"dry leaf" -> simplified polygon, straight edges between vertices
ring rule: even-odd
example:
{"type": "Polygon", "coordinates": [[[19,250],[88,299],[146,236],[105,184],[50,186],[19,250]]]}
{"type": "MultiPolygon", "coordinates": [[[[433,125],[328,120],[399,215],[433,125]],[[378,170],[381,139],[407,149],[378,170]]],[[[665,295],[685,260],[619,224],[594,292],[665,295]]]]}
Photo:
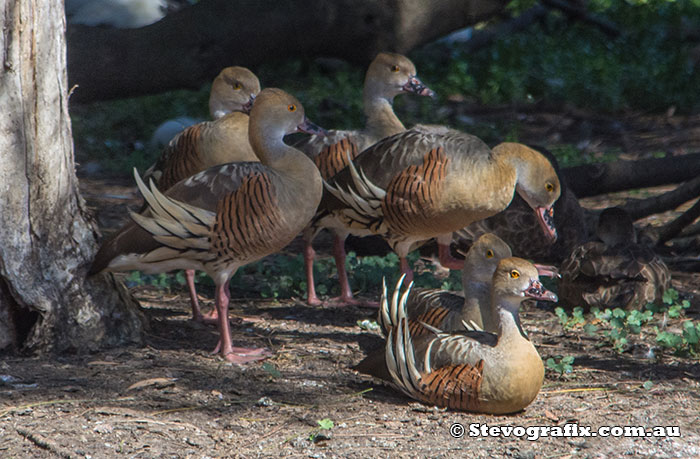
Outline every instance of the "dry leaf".
{"type": "Polygon", "coordinates": [[[140,389],[153,386],[157,388],[161,388],[169,386],[174,384],[177,378],[152,378],[150,379],[142,380],[133,384],[127,388],[127,391],[133,390],[140,389]]]}
{"type": "Polygon", "coordinates": [[[558,422],[559,421],[559,417],[550,411],[549,410],[545,410],[544,414],[546,418],[554,422],[558,422]]]}

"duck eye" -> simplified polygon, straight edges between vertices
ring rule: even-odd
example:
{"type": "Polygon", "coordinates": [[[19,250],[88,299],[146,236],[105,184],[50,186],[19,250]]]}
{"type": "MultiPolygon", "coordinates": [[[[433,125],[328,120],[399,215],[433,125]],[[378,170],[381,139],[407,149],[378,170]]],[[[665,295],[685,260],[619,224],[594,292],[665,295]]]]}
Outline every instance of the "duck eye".
{"type": "Polygon", "coordinates": [[[486,254],[486,258],[492,258],[494,257],[494,253],[491,249],[487,250],[486,254]]]}
{"type": "Polygon", "coordinates": [[[552,183],[548,182],[545,185],[545,189],[549,192],[555,191],[554,190],[554,185],[552,183]]]}
{"type": "Polygon", "coordinates": [[[514,279],[516,279],[520,277],[520,274],[518,270],[512,270],[510,273],[510,277],[514,279]]]}
{"type": "Polygon", "coordinates": [[[287,107],[290,112],[294,112],[298,109],[297,108],[295,104],[289,104],[291,105],[287,105],[289,106],[287,107]]]}
{"type": "Polygon", "coordinates": [[[240,90],[242,88],[242,84],[239,82],[235,82],[233,85],[233,89],[236,90],[240,90]]]}
{"type": "Polygon", "coordinates": [[[400,68],[398,65],[394,65],[391,67],[391,71],[394,72],[399,72],[400,68]]]}

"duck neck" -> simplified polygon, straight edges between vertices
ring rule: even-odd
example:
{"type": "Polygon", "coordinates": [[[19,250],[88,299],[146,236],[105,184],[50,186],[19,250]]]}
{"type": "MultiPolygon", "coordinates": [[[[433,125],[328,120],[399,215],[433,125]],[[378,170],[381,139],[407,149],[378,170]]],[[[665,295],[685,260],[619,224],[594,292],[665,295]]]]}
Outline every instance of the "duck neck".
{"type": "Polygon", "coordinates": [[[494,154],[498,161],[505,165],[512,170],[515,183],[515,191],[519,194],[531,205],[523,190],[521,182],[522,178],[529,176],[531,165],[535,160],[535,156],[532,150],[521,145],[509,143],[504,143],[493,148],[494,154]]]}
{"type": "Polygon", "coordinates": [[[527,166],[527,161],[512,149],[506,148],[499,145],[492,149],[494,161],[502,167],[507,169],[511,172],[516,183],[517,183],[518,178],[522,176],[527,166]]]}
{"type": "Polygon", "coordinates": [[[294,156],[295,149],[284,143],[283,138],[285,133],[282,129],[276,130],[272,133],[269,129],[264,132],[255,128],[253,124],[249,124],[249,140],[254,152],[262,164],[275,169],[279,168],[280,163],[285,161],[288,156],[294,156]]]}
{"type": "Polygon", "coordinates": [[[405,128],[394,112],[393,107],[393,96],[389,99],[378,94],[376,90],[370,85],[365,87],[363,99],[364,111],[366,118],[365,129],[365,133],[371,136],[376,141],[389,136],[396,134],[405,130],[405,128]]]}
{"type": "Polygon", "coordinates": [[[498,318],[497,333],[499,343],[525,340],[529,341],[527,335],[521,325],[518,311],[520,305],[520,301],[502,298],[499,300],[495,300],[492,306],[492,310],[495,311],[498,318]]]}
{"type": "Polygon", "coordinates": [[[480,312],[483,330],[490,332],[496,332],[498,320],[490,303],[490,283],[475,279],[476,275],[471,273],[469,269],[465,266],[462,282],[465,300],[465,306],[462,311],[470,315],[477,310],[480,312]]]}

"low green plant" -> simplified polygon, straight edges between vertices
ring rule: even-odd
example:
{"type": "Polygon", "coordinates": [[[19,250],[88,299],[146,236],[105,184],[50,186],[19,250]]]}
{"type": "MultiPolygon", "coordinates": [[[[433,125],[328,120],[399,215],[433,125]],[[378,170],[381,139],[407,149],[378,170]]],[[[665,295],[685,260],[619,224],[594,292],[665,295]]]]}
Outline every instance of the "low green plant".
{"type": "MultiPolygon", "coordinates": [[[[662,305],[650,303],[642,310],[633,310],[629,311],[619,308],[607,309],[592,308],[587,316],[580,307],[574,308],[570,316],[563,308],[557,307],[555,312],[562,327],[568,330],[581,327],[588,336],[598,336],[604,338],[599,345],[609,345],[619,353],[626,351],[629,345],[629,339],[632,335],[643,336],[643,329],[645,325],[659,318],[665,324],[665,317],[676,318],[682,317],[691,303],[687,300],[680,300],[678,291],[669,288],[664,295],[662,305]]],[[[700,323],[685,321],[682,325],[682,329],[680,333],[667,330],[662,330],[656,325],[653,329],[656,335],[656,343],[663,348],[671,349],[676,355],[689,355],[694,356],[698,354],[700,337],[700,323]]]]}
{"type": "Polygon", "coordinates": [[[277,369],[275,365],[269,362],[264,362],[262,365],[262,369],[272,377],[273,379],[277,379],[282,377],[282,376],[281,372],[277,369]]]}
{"type": "Polygon", "coordinates": [[[584,317],[584,311],[582,307],[575,307],[572,312],[571,316],[568,315],[565,310],[561,307],[555,307],[555,313],[559,320],[561,326],[568,330],[570,330],[582,326],[586,321],[584,317]]]}
{"type": "Polygon", "coordinates": [[[675,355],[682,356],[690,356],[697,357],[700,353],[700,322],[687,320],[682,323],[682,329],[681,333],[676,333],[666,330],[661,331],[655,326],[656,338],[656,342],[662,347],[672,350],[675,355]]]}
{"type": "Polygon", "coordinates": [[[166,273],[150,274],[145,274],[137,270],[129,273],[125,280],[128,287],[143,286],[150,285],[170,292],[173,286],[173,280],[174,278],[166,273]]]}
{"type": "Polygon", "coordinates": [[[551,357],[546,360],[546,368],[555,372],[560,376],[564,376],[573,372],[573,365],[575,358],[572,356],[565,356],[561,357],[560,356],[558,361],[551,357]]]}
{"type": "Polygon", "coordinates": [[[313,442],[319,438],[319,434],[323,431],[330,431],[334,426],[334,422],[328,418],[317,420],[318,427],[309,435],[309,440],[313,442]]]}
{"type": "Polygon", "coordinates": [[[601,331],[602,336],[605,337],[615,350],[620,353],[626,350],[628,343],[628,338],[630,334],[640,335],[642,326],[653,318],[653,312],[647,309],[644,312],[636,310],[628,311],[618,308],[601,310],[597,308],[591,308],[591,314],[601,323],[609,327],[601,331]]]}
{"type": "MultiPolygon", "coordinates": [[[[700,76],[692,56],[692,45],[682,31],[700,27],[700,10],[696,0],[676,1],[660,0],[628,1],[592,0],[588,3],[589,10],[601,18],[615,23],[623,31],[616,39],[605,35],[600,29],[581,22],[572,22],[567,15],[554,11],[522,32],[500,35],[491,46],[473,51],[454,45],[450,50],[450,64],[434,70],[446,74],[440,78],[425,74],[426,79],[441,82],[435,88],[438,93],[458,93],[484,104],[518,103],[525,105],[540,101],[555,103],[569,102],[577,106],[609,113],[626,109],[663,110],[672,106],[691,113],[700,106],[699,92],[692,90],[700,85],[700,76]]],[[[517,15],[534,3],[527,1],[510,2],[510,11],[517,15]]],[[[418,68],[423,69],[423,62],[417,62],[418,68]]]]}

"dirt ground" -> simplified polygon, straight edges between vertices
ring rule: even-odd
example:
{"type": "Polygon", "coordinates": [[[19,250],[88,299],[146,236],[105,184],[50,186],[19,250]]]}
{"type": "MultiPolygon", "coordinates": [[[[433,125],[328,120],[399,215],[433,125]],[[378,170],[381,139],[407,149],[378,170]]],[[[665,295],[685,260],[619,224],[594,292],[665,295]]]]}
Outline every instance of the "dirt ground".
{"type": "MultiPolygon", "coordinates": [[[[349,369],[382,342],[377,333],[360,329],[356,321],[376,316],[372,308],[313,308],[298,300],[233,300],[232,312],[261,319],[255,323],[233,325],[234,344],[266,346],[275,353],[269,360],[239,367],[209,354],[218,340],[215,327],[190,322],[188,300],[184,291],[163,292],[150,287],[133,288],[149,323],[144,346],[114,349],[88,355],[48,357],[15,357],[0,359],[0,458],[66,457],[202,458],[211,457],[416,457],[503,456],[523,458],[640,456],[657,457],[700,457],[700,363],[695,359],[679,358],[649,345],[651,336],[621,355],[580,330],[563,330],[550,306],[529,306],[522,312],[523,324],[543,358],[574,356],[573,372],[565,377],[548,370],[539,397],[521,413],[508,416],[489,416],[439,410],[419,404],[349,369]],[[470,436],[470,425],[563,427],[568,422],[597,429],[603,426],[680,426],[680,437],[544,437],[534,440],[510,436],[490,437],[470,436]],[[468,430],[462,439],[451,435],[457,422],[468,430]],[[319,429],[318,420],[332,419],[333,429],[319,429]]],[[[92,204],[101,201],[100,226],[114,227],[135,197],[133,185],[101,185],[85,180],[85,197],[92,204]]],[[[674,287],[691,299],[700,285],[700,274],[674,272],[674,287]]],[[[700,307],[694,298],[688,315],[697,321],[700,307]]],[[[657,143],[648,149],[681,148],[675,143],[657,143]]],[[[650,138],[646,136],[623,136],[627,143],[650,138]]],[[[205,289],[202,300],[207,307],[212,303],[205,289]]],[[[678,326],[678,319],[668,319],[668,326],[678,326]]],[[[587,205],[605,204],[600,200],[588,200],[587,205]]]]}

